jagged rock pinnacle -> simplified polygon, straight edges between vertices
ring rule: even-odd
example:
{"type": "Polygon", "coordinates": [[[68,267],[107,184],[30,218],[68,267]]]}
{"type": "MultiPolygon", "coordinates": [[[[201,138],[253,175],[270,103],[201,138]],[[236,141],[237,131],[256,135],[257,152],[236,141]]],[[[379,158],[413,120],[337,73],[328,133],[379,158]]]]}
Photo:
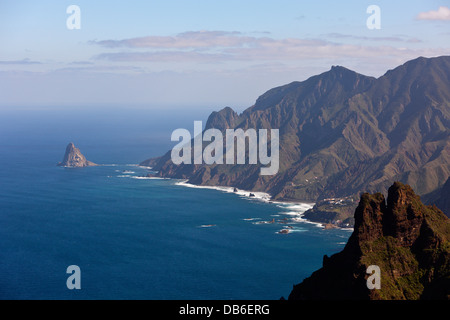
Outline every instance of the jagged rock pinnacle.
{"type": "Polygon", "coordinates": [[[396,182],[389,188],[387,201],[382,193],[371,194],[366,193],[361,196],[361,200],[355,212],[355,228],[344,250],[330,257],[324,256],[323,266],[300,284],[296,285],[289,296],[291,300],[352,299],[389,300],[450,299],[450,253],[449,249],[450,229],[449,219],[435,206],[425,206],[410,186],[396,182]],[[370,290],[366,284],[368,266],[377,266],[381,271],[381,290],[370,290]]]}

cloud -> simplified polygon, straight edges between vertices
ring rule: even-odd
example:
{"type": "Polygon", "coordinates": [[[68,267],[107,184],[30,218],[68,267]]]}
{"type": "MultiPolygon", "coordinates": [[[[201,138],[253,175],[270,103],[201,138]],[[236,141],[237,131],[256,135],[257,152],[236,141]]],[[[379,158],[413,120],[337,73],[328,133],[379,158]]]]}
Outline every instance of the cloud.
{"type": "Polygon", "coordinates": [[[92,41],[89,43],[108,48],[147,48],[170,49],[188,49],[197,48],[195,49],[218,47],[232,47],[252,44],[258,38],[252,37],[248,37],[242,36],[240,32],[212,31],[192,31],[181,33],[175,36],[153,36],[141,37],[119,40],[112,40],[92,41]]]}
{"type": "Polygon", "coordinates": [[[352,35],[337,33],[327,33],[329,34],[324,34],[325,37],[339,39],[350,39],[368,41],[372,41],[393,42],[401,42],[416,43],[423,42],[419,39],[417,38],[412,38],[405,36],[400,36],[380,37],[376,37],[360,36],[352,35]]]}
{"type": "Polygon", "coordinates": [[[58,74],[65,73],[70,74],[91,73],[89,74],[98,73],[109,73],[113,74],[126,73],[130,74],[131,73],[145,73],[145,70],[142,68],[134,66],[81,66],[79,67],[69,67],[56,69],[51,73],[58,74]]]}
{"type": "Polygon", "coordinates": [[[105,60],[119,62],[184,62],[217,63],[229,61],[248,61],[256,58],[265,60],[272,59],[288,58],[297,51],[305,49],[309,52],[313,48],[329,45],[327,41],[316,39],[300,39],[294,38],[276,39],[265,36],[257,37],[244,36],[238,32],[213,31],[183,32],[174,37],[155,36],[115,40],[91,41],[91,43],[110,49],[123,48],[128,50],[120,52],[105,52],[92,57],[96,60],[105,60]]]}
{"type": "Polygon", "coordinates": [[[129,52],[107,53],[100,54],[94,57],[94,59],[101,60],[105,60],[117,62],[187,62],[216,63],[222,61],[234,60],[233,56],[219,53],[204,53],[192,51],[158,51],[156,52],[129,52]]]}
{"type": "Polygon", "coordinates": [[[332,45],[332,43],[318,39],[300,39],[296,38],[276,39],[265,36],[259,37],[244,36],[238,32],[210,31],[202,31],[198,32],[185,32],[173,37],[155,36],[116,40],[91,41],[91,43],[110,49],[124,48],[128,51],[116,52],[105,52],[92,57],[96,60],[104,60],[120,62],[187,62],[216,63],[228,61],[248,61],[256,58],[264,60],[279,59],[296,59],[300,56],[305,57],[300,51],[311,53],[312,49],[332,45]]]}
{"type": "Polygon", "coordinates": [[[92,65],[95,63],[88,61],[74,61],[70,63],[68,64],[70,65],[92,65]]]}
{"type": "Polygon", "coordinates": [[[109,50],[93,57],[94,60],[99,60],[115,62],[184,63],[223,63],[232,61],[251,62],[255,63],[289,61],[299,63],[306,61],[316,61],[322,59],[359,59],[366,62],[368,58],[377,59],[383,55],[398,58],[406,57],[425,56],[430,53],[425,49],[414,49],[408,48],[408,44],[418,43],[422,40],[402,35],[396,35],[384,37],[372,37],[334,33],[325,34],[318,38],[275,38],[267,35],[253,36],[239,32],[219,31],[190,31],[171,36],[153,36],[114,40],[91,41],[90,43],[109,50]],[[356,43],[345,43],[346,39],[359,41],[356,43]],[[400,47],[398,43],[403,43],[404,47],[400,47]]]}
{"type": "MultiPolygon", "coordinates": [[[[382,56],[395,57],[399,58],[406,57],[426,56],[430,54],[429,50],[382,45],[378,42],[372,45],[340,43],[317,39],[310,39],[288,38],[284,39],[258,38],[249,46],[233,46],[222,48],[211,48],[207,50],[197,50],[193,49],[187,50],[182,49],[164,50],[165,48],[157,50],[114,52],[101,53],[92,58],[99,60],[118,62],[191,63],[223,63],[232,61],[251,62],[257,63],[264,62],[286,62],[305,63],[305,61],[315,61],[323,59],[357,59],[366,61],[372,59],[377,59],[382,56]]],[[[414,40],[403,40],[405,44],[414,40]]]]}
{"type": "Polygon", "coordinates": [[[37,64],[41,64],[41,62],[35,61],[33,61],[27,58],[21,60],[5,61],[0,61],[0,65],[28,65],[37,64]]]}
{"type": "Polygon", "coordinates": [[[438,10],[434,11],[422,12],[417,15],[416,19],[421,20],[446,20],[450,21],[450,8],[444,6],[440,6],[438,10]]]}

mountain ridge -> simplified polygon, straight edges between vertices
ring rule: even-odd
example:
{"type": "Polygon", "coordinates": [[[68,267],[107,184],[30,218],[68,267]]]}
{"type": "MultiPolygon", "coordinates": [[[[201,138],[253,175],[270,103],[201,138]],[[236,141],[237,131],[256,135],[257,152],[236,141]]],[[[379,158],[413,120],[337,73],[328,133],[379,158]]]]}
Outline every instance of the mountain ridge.
{"type": "Polygon", "coordinates": [[[392,181],[398,180],[410,185],[421,195],[427,195],[441,187],[450,175],[450,89],[450,56],[433,58],[417,58],[387,72],[379,78],[369,77],[339,66],[334,66],[328,71],[301,82],[297,81],[268,90],[256,100],[255,104],[239,114],[228,107],[210,115],[205,128],[230,129],[280,129],[280,170],[274,177],[258,176],[259,165],[185,165],[175,166],[170,160],[170,151],[161,157],[144,161],[140,164],[154,167],[159,176],[189,180],[193,184],[230,186],[248,190],[269,192],[274,200],[315,202],[330,198],[352,198],[356,201],[362,192],[386,191],[392,181]]]}

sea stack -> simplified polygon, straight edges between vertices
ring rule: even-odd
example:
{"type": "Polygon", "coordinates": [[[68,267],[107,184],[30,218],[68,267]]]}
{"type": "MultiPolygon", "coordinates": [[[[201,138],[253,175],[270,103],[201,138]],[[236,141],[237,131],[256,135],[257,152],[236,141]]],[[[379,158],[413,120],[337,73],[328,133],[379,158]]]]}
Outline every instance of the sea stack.
{"type": "Polygon", "coordinates": [[[85,157],[75,145],[74,145],[71,141],[66,148],[66,151],[62,162],[59,163],[58,166],[71,167],[82,167],[94,166],[98,165],[94,163],[87,160],[85,157]]]}

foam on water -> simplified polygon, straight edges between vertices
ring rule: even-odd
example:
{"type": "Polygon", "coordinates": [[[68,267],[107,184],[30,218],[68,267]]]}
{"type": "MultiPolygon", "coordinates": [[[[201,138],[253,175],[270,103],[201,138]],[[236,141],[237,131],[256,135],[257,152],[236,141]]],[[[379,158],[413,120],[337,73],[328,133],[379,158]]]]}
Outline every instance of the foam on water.
{"type": "Polygon", "coordinates": [[[148,180],[168,180],[168,178],[158,177],[153,177],[137,176],[128,176],[128,177],[133,179],[148,180]]]}
{"type": "Polygon", "coordinates": [[[181,186],[193,188],[205,189],[209,189],[216,190],[229,193],[233,193],[246,198],[264,201],[269,202],[271,197],[270,194],[262,192],[258,192],[242,190],[237,189],[235,192],[233,187],[217,186],[201,186],[188,183],[187,180],[183,180],[185,181],[180,181],[174,184],[181,186]]]}
{"type": "MultiPolygon", "coordinates": [[[[275,214],[270,216],[276,217],[281,215],[285,215],[292,216],[290,221],[293,223],[307,223],[315,225],[318,227],[323,228],[324,224],[322,223],[310,221],[302,217],[307,210],[314,208],[314,203],[297,203],[289,202],[271,201],[271,197],[269,193],[249,191],[237,189],[237,192],[234,187],[218,186],[201,186],[188,183],[186,179],[175,183],[175,185],[193,188],[204,189],[210,189],[229,193],[233,193],[241,197],[252,200],[257,200],[265,202],[270,202],[276,204],[281,210],[279,214],[275,214]]],[[[253,224],[259,224],[272,223],[265,221],[260,221],[256,222],[253,222],[253,224]]],[[[243,220],[250,221],[255,220],[255,218],[249,218],[243,220]]]]}

